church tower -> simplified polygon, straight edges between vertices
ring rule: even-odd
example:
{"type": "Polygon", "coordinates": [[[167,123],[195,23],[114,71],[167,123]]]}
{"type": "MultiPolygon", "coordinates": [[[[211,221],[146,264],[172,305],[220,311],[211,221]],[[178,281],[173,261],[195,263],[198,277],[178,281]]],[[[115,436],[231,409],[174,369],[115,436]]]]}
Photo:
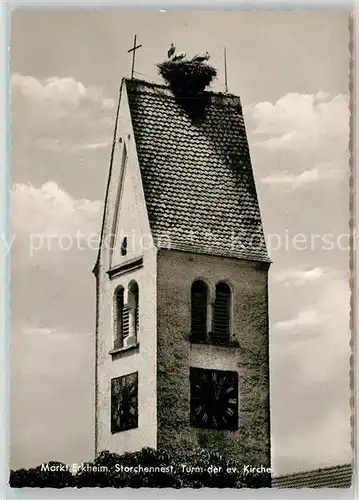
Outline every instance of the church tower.
{"type": "Polygon", "coordinates": [[[190,450],[195,446],[210,447],[245,464],[270,466],[268,314],[268,271],[270,263],[266,249],[240,99],[232,94],[205,92],[201,116],[193,116],[168,87],[133,79],[122,79],[103,218],[100,249],[95,267],[97,302],[96,331],[96,401],[95,446],[96,454],[105,449],[119,453],[138,450],[145,446],[173,450],[190,450]]]}

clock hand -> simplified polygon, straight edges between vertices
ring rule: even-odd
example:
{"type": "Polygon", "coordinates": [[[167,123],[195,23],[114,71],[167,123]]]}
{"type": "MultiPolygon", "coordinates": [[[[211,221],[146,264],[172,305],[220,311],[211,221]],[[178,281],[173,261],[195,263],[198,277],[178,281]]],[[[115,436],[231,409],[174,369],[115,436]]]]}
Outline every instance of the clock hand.
{"type": "Polygon", "coordinates": [[[223,379],[220,379],[219,384],[218,382],[217,387],[215,391],[215,398],[217,402],[219,398],[219,397],[223,384],[223,379]]]}

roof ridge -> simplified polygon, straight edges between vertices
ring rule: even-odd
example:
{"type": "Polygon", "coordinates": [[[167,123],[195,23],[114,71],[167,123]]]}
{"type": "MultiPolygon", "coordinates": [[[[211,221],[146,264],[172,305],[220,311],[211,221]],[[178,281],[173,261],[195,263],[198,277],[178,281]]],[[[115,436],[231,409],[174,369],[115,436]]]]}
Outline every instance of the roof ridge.
{"type": "MultiPolygon", "coordinates": [[[[133,78],[131,79],[124,76],[123,80],[127,83],[125,84],[133,84],[133,83],[147,86],[151,88],[163,89],[164,90],[171,91],[170,85],[157,83],[153,81],[143,80],[145,79],[133,78]]],[[[241,98],[237,95],[226,92],[216,92],[212,90],[204,90],[203,94],[211,96],[216,96],[237,99],[241,98]]]]}

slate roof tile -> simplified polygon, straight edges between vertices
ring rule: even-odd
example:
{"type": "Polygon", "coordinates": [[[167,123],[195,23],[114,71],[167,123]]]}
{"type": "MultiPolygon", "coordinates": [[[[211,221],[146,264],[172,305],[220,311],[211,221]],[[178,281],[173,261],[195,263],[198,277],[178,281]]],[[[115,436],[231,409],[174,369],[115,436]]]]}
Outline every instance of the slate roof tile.
{"type": "Polygon", "coordinates": [[[322,488],[350,488],[352,483],[352,475],[353,469],[351,464],[345,464],[343,465],[313,470],[280,476],[272,478],[272,488],[315,488],[313,489],[322,488]]]}
{"type": "Polygon", "coordinates": [[[241,106],[238,97],[225,94],[207,93],[208,101],[203,119],[193,121],[167,87],[137,80],[125,80],[137,151],[152,234],[158,247],[269,262],[265,243],[241,106]]]}

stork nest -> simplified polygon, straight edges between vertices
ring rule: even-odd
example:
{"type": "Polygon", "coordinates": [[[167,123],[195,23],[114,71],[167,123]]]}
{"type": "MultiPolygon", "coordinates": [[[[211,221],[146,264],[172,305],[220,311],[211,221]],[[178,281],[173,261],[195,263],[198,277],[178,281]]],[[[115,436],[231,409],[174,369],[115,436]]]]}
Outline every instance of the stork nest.
{"type": "Polygon", "coordinates": [[[157,64],[160,74],[169,85],[174,93],[179,96],[185,96],[190,97],[202,93],[217,75],[216,69],[209,65],[203,62],[182,60],[178,61],[167,60],[157,64]]]}

